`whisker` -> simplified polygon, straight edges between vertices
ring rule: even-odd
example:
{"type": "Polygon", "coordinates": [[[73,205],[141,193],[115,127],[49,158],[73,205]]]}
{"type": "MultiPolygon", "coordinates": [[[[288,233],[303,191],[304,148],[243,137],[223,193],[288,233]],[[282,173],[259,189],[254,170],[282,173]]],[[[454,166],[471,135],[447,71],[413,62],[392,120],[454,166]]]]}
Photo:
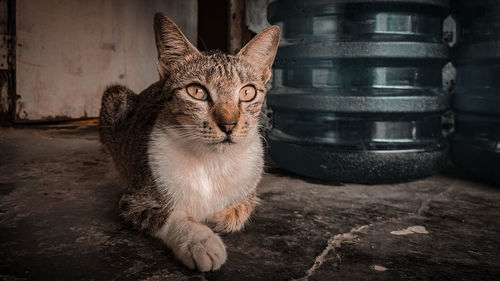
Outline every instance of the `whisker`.
{"type": "Polygon", "coordinates": [[[268,149],[269,147],[269,145],[267,139],[263,136],[259,134],[259,136],[263,141],[265,144],[265,148],[268,149]]]}

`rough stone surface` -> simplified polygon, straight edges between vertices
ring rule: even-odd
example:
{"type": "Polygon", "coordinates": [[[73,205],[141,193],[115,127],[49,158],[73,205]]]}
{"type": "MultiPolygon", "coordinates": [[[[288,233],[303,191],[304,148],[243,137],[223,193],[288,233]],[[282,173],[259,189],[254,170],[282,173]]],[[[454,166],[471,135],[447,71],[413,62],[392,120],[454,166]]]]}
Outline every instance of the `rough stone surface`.
{"type": "Polygon", "coordinates": [[[182,267],[160,242],[125,226],[118,218],[117,202],[122,191],[115,171],[97,139],[95,127],[37,129],[0,129],[0,280],[294,280],[498,280],[500,275],[500,191],[498,187],[457,177],[452,172],[413,182],[391,185],[365,185],[326,183],[293,176],[277,168],[268,167],[259,188],[262,203],[258,206],[251,222],[242,232],[222,236],[228,249],[228,261],[218,272],[200,273],[182,267]]]}

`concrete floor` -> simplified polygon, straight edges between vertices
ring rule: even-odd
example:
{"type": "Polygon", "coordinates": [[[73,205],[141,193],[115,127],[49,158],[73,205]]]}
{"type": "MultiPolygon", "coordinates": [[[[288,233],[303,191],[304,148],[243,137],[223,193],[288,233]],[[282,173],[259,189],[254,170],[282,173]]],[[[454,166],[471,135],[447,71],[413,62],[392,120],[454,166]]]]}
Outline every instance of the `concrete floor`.
{"type": "Polygon", "coordinates": [[[217,272],[201,273],[192,271],[180,265],[160,242],[125,226],[118,217],[117,203],[122,191],[109,159],[98,142],[95,127],[49,129],[0,129],[0,280],[292,280],[500,280],[500,188],[456,177],[450,172],[415,182],[390,185],[368,185],[324,183],[293,176],[277,168],[268,168],[259,187],[261,202],[252,220],[243,232],[223,236],[228,252],[228,262],[217,272]]]}

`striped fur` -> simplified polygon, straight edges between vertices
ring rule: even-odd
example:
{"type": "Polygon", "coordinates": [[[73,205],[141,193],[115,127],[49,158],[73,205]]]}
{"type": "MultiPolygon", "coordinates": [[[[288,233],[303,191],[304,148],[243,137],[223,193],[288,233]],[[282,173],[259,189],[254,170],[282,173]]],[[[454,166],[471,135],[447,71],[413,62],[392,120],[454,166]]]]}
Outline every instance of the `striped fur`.
{"type": "Polygon", "coordinates": [[[212,226],[216,231],[229,232],[241,229],[253,210],[256,200],[256,187],[261,177],[263,162],[263,152],[258,129],[258,121],[261,107],[265,97],[265,85],[268,79],[279,39],[279,27],[270,27],[255,37],[239,54],[233,56],[217,52],[203,54],[190,44],[176,25],[166,16],[157,13],[155,20],[155,31],[159,56],[158,67],[161,79],[138,95],[123,86],[115,85],[108,88],[103,95],[100,119],[100,133],[101,141],[109,151],[123,179],[126,191],[120,202],[121,214],[124,220],[162,240],[186,266],[204,271],[218,269],[226,260],[225,248],[220,238],[207,226],[212,226]],[[188,95],[186,87],[193,84],[203,87],[208,93],[208,100],[197,100],[188,95]],[[239,102],[239,92],[241,88],[251,84],[258,92],[256,98],[249,102],[239,102]],[[221,129],[221,120],[234,120],[236,124],[230,135],[221,129]]]}

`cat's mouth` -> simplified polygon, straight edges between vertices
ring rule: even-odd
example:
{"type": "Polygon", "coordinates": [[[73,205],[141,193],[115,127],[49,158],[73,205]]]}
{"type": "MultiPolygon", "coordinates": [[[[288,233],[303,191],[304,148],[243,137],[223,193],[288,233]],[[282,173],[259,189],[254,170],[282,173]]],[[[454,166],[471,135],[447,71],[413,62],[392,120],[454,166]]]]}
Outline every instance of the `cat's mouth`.
{"type": "Polygon", "coordinates": [[[214,145],[231,145],[236,143],[228,136],[222,140],[218,142],[212,143],[214,145]]]}
{"type": "Polygon", "coordinates": [[[232,140],[230,136],[226,136],[225,138],[219,141],[207,143],[211,146],[217,147],[218,146],[225,147],[223,146],[228,146],[236,144],[237,143],[233,140],[232,140]]]}
{"type": "Polygon", "coordinates": [[[229,136],[227,137],[222,141],[221,140],[220,144],[233,144],[235,143],[229,136]]]}

